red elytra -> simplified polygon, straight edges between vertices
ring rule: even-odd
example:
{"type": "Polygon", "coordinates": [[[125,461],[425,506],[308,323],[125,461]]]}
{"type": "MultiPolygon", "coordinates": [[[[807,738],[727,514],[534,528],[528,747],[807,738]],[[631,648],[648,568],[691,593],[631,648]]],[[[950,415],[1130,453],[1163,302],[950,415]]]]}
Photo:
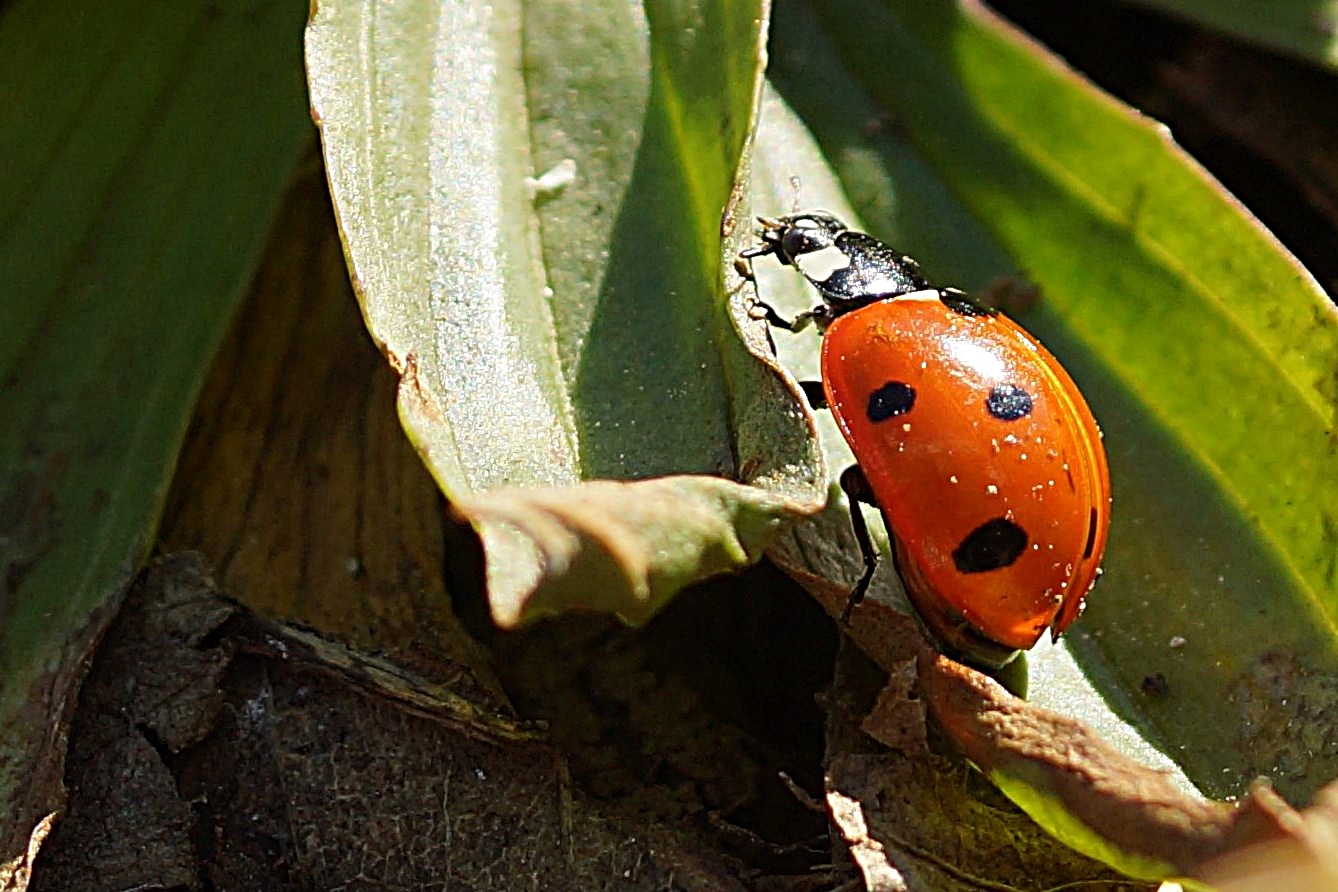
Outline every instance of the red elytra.
{"type": "Polygon", "coordinates": [[[1084,397],[1059,363],[1027,332],[1002,315],[962,311],[935,288],[882,300],[836,315],[827,325],[822,344],[822,378],[827,401],[887,522],[907,594],[931,633],[956,651],[999,663],[1001,656],[991,645],[1027,650],[1050,628],[1057,637],[1078,617],[1083,599],[1098,577],[1109,524],[1110,482],[1100,432],[1084,397]]]}

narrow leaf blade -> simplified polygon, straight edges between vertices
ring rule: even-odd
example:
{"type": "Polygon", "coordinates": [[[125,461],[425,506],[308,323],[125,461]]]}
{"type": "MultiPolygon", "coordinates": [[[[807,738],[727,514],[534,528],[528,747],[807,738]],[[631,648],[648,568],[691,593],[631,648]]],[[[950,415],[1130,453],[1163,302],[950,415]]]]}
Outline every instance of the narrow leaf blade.
{"type": "Polygon", "coordinates": [[[0,614],[0,814],[0,860],[20,852],[34,823],[60,804],[62,726],[84,658],[149,547],[170,475],[205,369],[252,271],[268,226],[310,136],[293,40],[302,19],[292,8],[210,3],[118,5],[19,2],[7,6],[0,21],[0,76],[10,87],[0,115],[0,132],[13,167],[0,186],[0,272],[9,286],[0,314],[0,614]]]}

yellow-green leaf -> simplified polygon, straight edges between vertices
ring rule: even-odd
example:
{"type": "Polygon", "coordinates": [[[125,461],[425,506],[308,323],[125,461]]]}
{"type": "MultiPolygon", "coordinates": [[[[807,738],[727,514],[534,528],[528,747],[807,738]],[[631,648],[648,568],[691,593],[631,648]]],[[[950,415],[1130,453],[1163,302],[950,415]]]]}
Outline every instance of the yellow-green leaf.
{"type": "MultiPolygon", "coordinates": [[[[771,79],[813,134],[845,194],[871,231],[919,259],[936,282],[999,295],[1000,276],[1022,277],[1036,287],[1030,299],[1005,307],[1060,357],[1084,389],[1105,432],[1114,485],[1114,521],[1104,577],[1066,640],[1118,716],[1132,721],[1211,796],[1240,795],[1255,775],[1268,775],[1287,796],[1302,802],[1338,773],[1338,734],[1327,719],[1338,693],[1338,449],[1334,449],[1338,395],[1338,313],[1313,280],[1265,230],[1172,142],[1163,128],[1108,98],[978,5],[899,0],[878,5],[817,0],[782,3],[776,13],[771,79]]],[[[797,168],[803,206],[829,203],[821,173],[797,168]]],[[[758,210],[783,213],[794,198],[774,183],[758,210]]],[[[1058,681],[1043,680],[1039,696],[1065,709],[1058,681]]]]}

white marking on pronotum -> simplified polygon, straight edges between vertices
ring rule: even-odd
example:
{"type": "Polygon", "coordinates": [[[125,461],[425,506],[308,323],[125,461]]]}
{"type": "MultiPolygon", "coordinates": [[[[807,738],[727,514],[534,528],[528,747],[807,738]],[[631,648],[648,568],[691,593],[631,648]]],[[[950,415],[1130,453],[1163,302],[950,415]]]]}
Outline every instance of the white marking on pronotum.
{"type": "Polygon", "coordinates": [[[897,301],[940,301],[942,298],[942,292],[937,289],[927,289],[919,291],[913,292],[899,296],[897,301]]]}
{"type": "Polygon", "coordinates": [[[845,252],[834,246],[829,246],[819,250],[801,254],[794,259],[794,264],[805,277],[815,282],[825,282],[834,272],[846,268],[850,265],[850,258],[845,252]]]}

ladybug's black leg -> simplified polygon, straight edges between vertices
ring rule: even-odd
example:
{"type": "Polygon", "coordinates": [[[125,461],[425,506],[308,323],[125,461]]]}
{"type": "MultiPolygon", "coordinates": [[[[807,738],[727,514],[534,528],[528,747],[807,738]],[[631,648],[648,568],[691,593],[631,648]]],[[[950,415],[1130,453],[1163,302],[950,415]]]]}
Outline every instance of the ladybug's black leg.
{"type": "Polygon", "coordinates": [[[827,401],[825,392],[821,383],[817,381],[801,381],[799,384],[811,408],[817,410],[829,408],[827,401]]]}
{"type": "Polygon", "coordinates": [[[799,322],[799,317],[793,320],[787,320],[778,313],[771,305],[759,300],[755,304],[755,306],[764,310],[765,314],[764,318],[768,324],[774,327],[792,331],[796,331],[795,325],[799,322]]]}
{"type": "MultiPolygon", "coordinates": [[[[765,241],[763,244],[741,251],[735,256],[734,265],[737,274],[746,281],[756,282],[752,264],[753,258],[772,255],[780,256],[777,252],[777,245],[765,241]]],[[[787,262],[782,259],[782,263],[787,262]]]]}
{"type": "MultiPolygon", "coordinates": [[[[758,299],[754,305],[764,310],[764,317],[769,325],[798,333],[813,324],[817,324],[821,330],[835,317],[830,308],[824,304],[807,311],[800,313],[791,320],[784,319],[772,306],[758,299]]],[[[759,246],[741,251],[735,256],[734,263],[736,272],[743,280],[757,284],[752,262],[757,257],[773,255],[783,264],[789,265],[790,261],[780,252],[776,243],[767,242],[759,246]]]]}
{"type": "MultiPolygon", "coordinates": [[[[779,257],[775,245],[766,243],[757,247],[741,251],[735,258],[734,264],[737,274],[746,281],[757,284],[752,264],[753,258],[775,254],[779,257]]],[[[792,320],[787,320],[770,305],[758,299],[753,305],[764,310],[764,318],[769,325],[794,332],[802,330],[809,324],[808,314],[804,313],[792,320]]]]}
{"type": "Polygon", "coordinates": [[[813,309],[799,313],[791,320],[787,320],[768,304],[760,300],[755,302],[754,306],[762,308],[765,312],[764,318],[771,326],[798,333],[814,324],[825,325],[829,320],[829,314],[824,306],[820,306],[813,309]]]}
{"type": "Polygon", "coordinates": [[[849,624],[851,612],[862,601],[876,571],[880,556],[871,539],[859,503],[878,506],[864,473],[857,465],[852,465],[843,471],[840,477],[840,486],[848,498],[852,526],[864,563],[864,572],[851,590],[841,616],[841,623],[849,624]]]}

